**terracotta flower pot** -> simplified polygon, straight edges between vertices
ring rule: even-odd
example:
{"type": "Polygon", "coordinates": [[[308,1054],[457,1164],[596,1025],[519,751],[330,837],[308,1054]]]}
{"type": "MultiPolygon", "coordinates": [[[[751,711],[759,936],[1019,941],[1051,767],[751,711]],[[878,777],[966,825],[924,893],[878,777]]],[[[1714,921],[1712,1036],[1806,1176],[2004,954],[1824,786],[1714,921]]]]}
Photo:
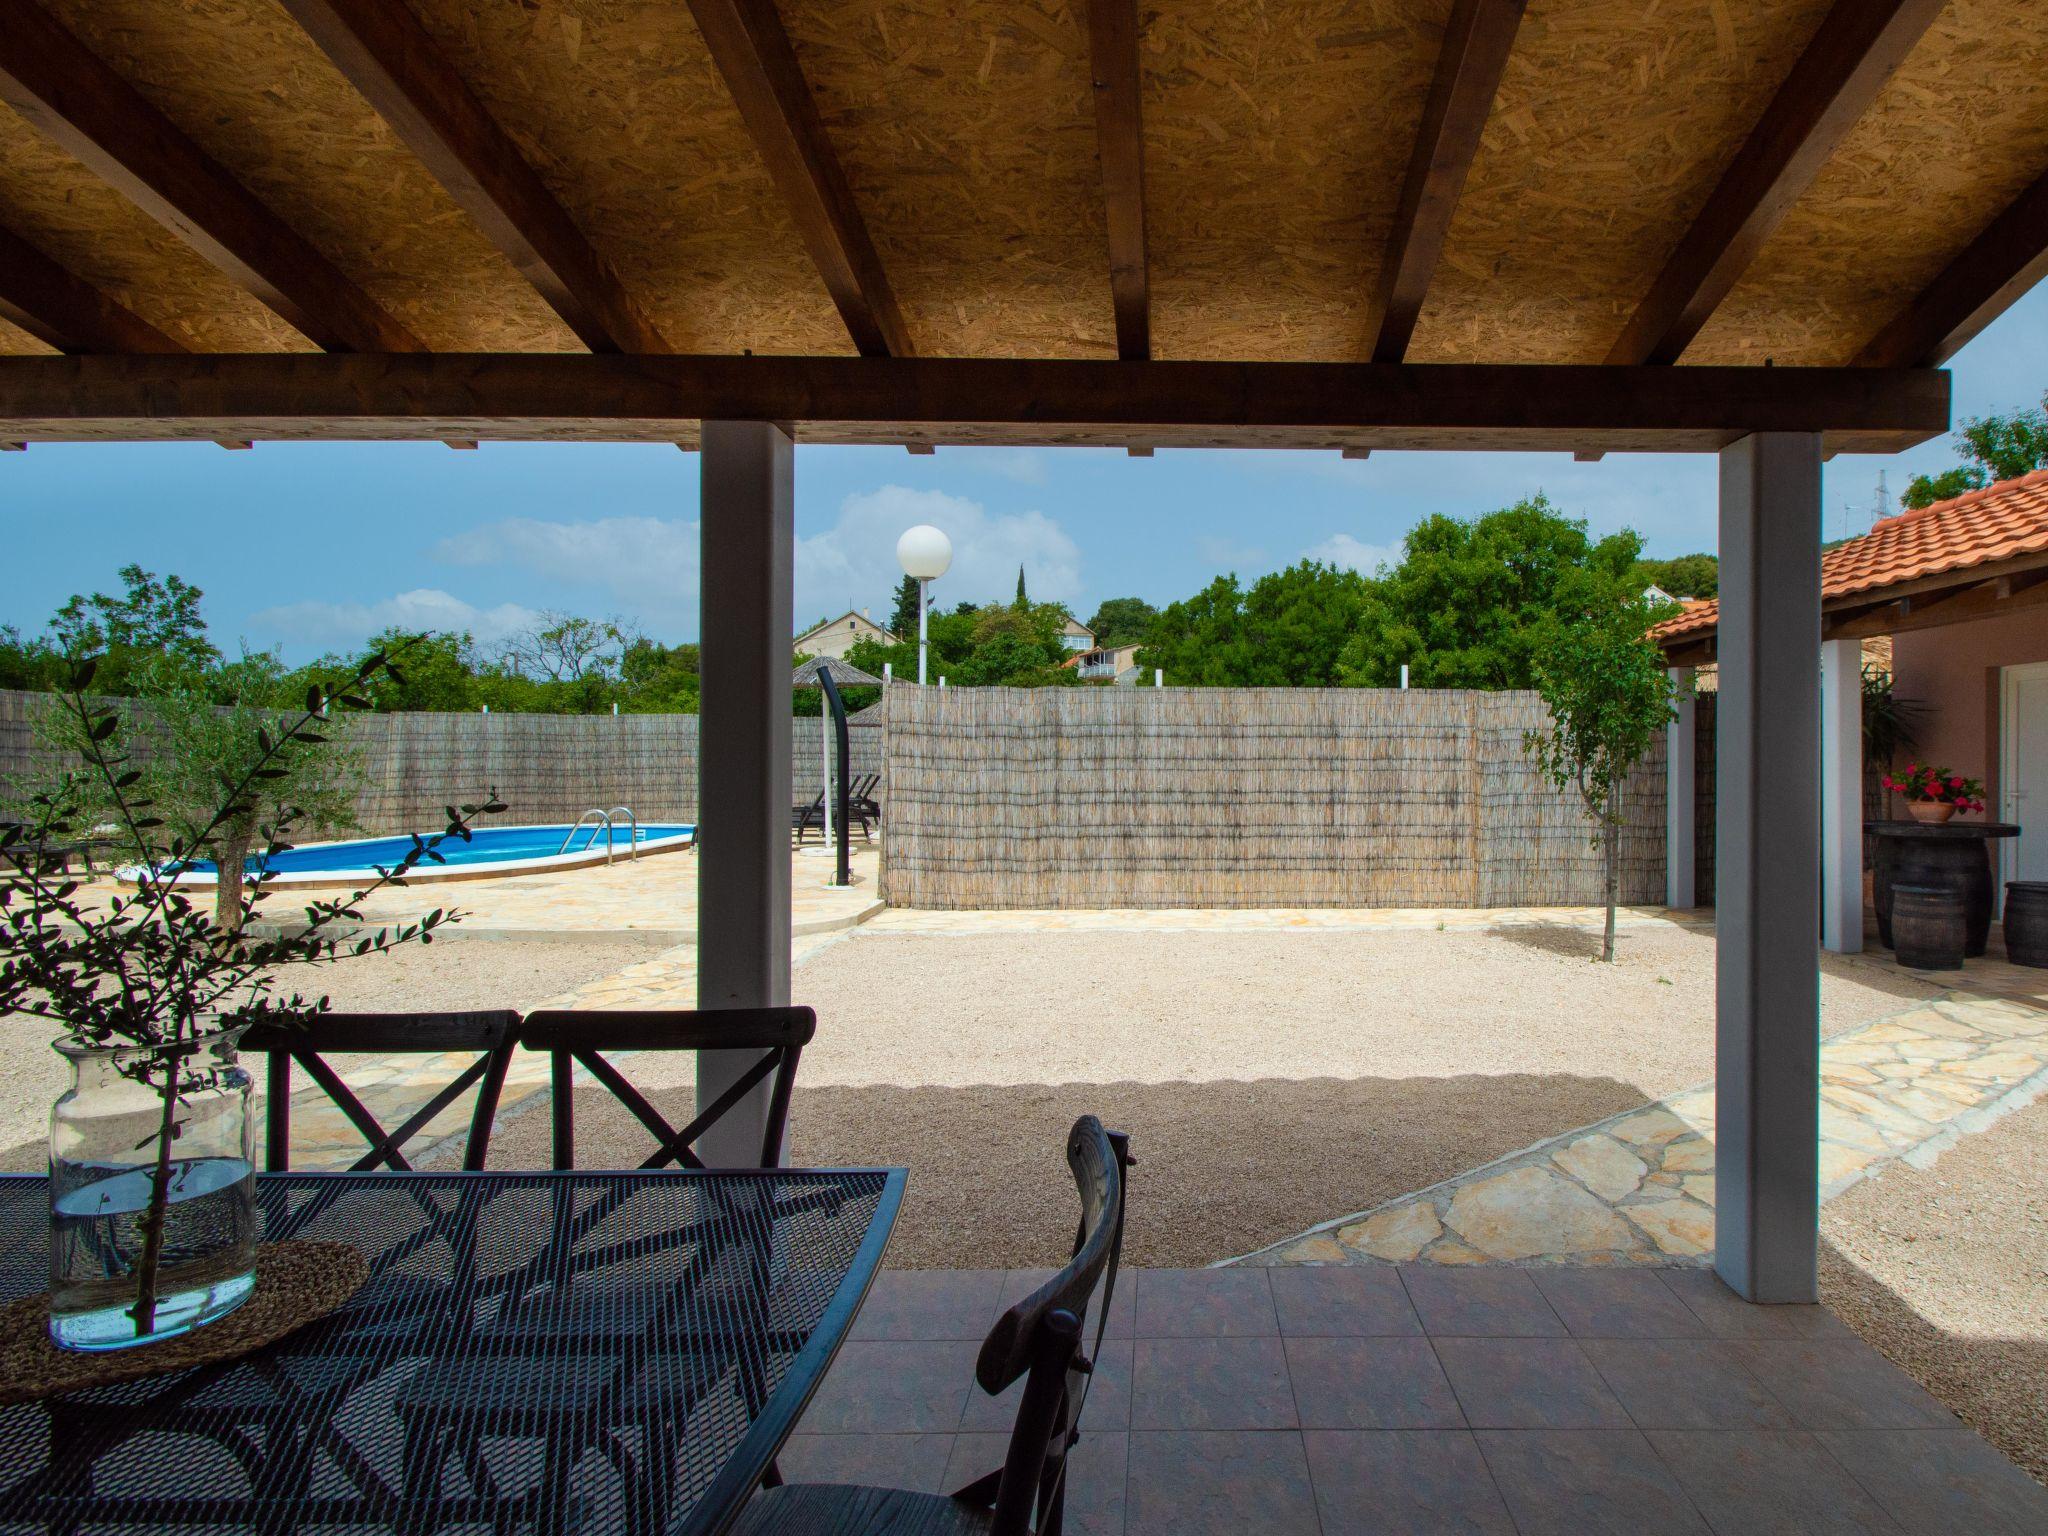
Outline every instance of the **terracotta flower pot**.
{"type": "Polygon", "coordinates": [[[1954,805],[1946,802],[1928,801],[1907,801],[1907,808],[1914,819],[1924,824],[1939,825],[1947,823],[1955,813],[1954,805]]]}

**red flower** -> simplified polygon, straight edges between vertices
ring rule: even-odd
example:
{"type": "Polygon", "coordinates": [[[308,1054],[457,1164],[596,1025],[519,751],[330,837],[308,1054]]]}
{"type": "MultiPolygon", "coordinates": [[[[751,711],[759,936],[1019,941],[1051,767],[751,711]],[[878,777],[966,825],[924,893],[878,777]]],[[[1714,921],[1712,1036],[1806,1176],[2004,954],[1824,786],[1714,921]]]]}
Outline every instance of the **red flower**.
{"type": "Polygon", "coordinates": [[[1949,787],[1953,789],[1959,789],[1963,787],[1964,779],[1959,776],[1953,776],[1948,781],[1949,787]]]}

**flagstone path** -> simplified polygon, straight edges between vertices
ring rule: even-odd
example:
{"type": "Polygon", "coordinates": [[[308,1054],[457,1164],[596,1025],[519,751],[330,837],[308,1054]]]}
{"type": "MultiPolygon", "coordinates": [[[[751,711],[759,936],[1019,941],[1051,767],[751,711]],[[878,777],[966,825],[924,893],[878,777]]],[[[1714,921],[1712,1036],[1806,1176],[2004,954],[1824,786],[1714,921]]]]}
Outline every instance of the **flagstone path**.
{"type": "MultiPolygon", "coordinates": [[[[1229,1263],[1256,1265],[1411,1263],[1562,1265],[1709,1263],[1713,1243],[1715,1095],[1709,1083],[1561,1135],[1423,1190],[1331,1222],[1229,1263]]],[[[1924,1166],[1958,1138],[2048,1091],[2048,975],[1996,962],[1972,963],[1971,987],[1842,1033],[1822,1043],[1820,1194],[1825,1201],[1898,1159],[1924,1166]]]]}

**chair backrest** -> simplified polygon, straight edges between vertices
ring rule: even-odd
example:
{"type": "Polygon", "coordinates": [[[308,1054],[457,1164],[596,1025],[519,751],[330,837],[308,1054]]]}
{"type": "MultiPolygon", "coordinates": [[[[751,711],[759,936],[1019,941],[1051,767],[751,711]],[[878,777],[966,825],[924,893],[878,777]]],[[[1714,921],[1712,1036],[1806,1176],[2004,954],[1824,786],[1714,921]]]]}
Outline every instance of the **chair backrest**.
{"type": "Polygon", "coordinates": [[[815,1034],[815,1013],[806,1007],[721,1010],[543,1010],[527,1015],[520,1037],[528,1049],[548,1051],[552,1059],[553,1166],[559,1170],[574,1167],[574,1067],[580,1065],[628,1109],[653,1136],[657,1149],[638,1166],[655,1169],[670,1164],[704,1168],[694,1144],[758,1085],[772,1077],[768,1122],[760,1149],[759,1164],[767,1167],[779,1159],[800,1052],[815,1034]],[[680,1128],[672,1125],[603,1052],[679,1051],[757,1051],[761,1053],[718,1098],[680,1128]]]}
{"type": "Polygon", "coordinates": [[[266,1021],[251,1026],[240,1041],[243,1051],[263,1051],[269,1060],[266,1105],[266,1166],[273,1172],[289,1168],[291,1075],[293,1065],[301,1066],[370,1144],[350,1170],[410,1169],[402,1149],[407,1142],[473,1086],[476,1091],[462,1166],[469,1171],[483,1168],[498,1100],[520,1029],[520,1014],[507,1010],[442,1013],[333,1013],[312,1015],[300,1021],[266,1021]],[[387,1131],[325,1059],[335,1055],[441,1054],[474,1050],[480,1054],[394,1129],[387,1131]]]}
{"type": "Polygon", "coordinates": [[[992,1536],[1022,1536],[1033,1529],[1057,1529],[1063,1504],[1065,1460],[1075,1439],[1094,1362],[1082,1351],[1081,1327],[1100,1284],[1099,1319],[1106,1319],[1112,1299],[1123,1237],[1128,1136],[1106,1131],[1096,1116],[1077,1119],[1067,1138],[1066,1155],[1082,1202],[1073,1256],[1064,1268],[1001,1316],[983,1343],[976,1363],[976,1382],[990,1395],[1001,1393],[1021,1376],[1027,1378],[1003,1467],[954,1496],[993,1506],[992,1536]]]}

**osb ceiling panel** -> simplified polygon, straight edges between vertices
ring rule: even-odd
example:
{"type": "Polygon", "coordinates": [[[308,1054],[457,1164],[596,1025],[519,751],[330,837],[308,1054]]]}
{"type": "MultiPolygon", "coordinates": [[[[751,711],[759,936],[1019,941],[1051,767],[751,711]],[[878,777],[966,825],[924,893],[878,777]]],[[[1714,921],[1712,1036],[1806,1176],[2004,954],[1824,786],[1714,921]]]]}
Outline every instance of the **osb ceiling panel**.
{"type": "Polygon", "coordinates": [[[1685,355],[1684,362],[1739,363],[1771,358],[1786,365],[1847,362],[2026,186],[2048,170],[2048,29],[2016,25],[2012,7],[1997,0],[1953,0],[1836,152],[1685,355]]]}
{"type": "Polygon", "coordinates": [[[786,0],[781,13],[918,350],[926,355],[1114,357],[1115,347],[1107,246],[1084,13],[1058,0],[786,0]]]}
{"type": "Polygon", "coordinates": [[[206,351],[311,350],[300,334],[10,110],[0,106],[0,221],[61,265],[191,349],[206,351]]]}
{"type": "Polygon", "coordinates": [[[243,184],[434,349],[581,350],[580,344],[285,12],[271,0],[46,0],[49,10],[243,184]]]}
{"type": "Polygon", "coordinates": [[[508,131],[589,240],[612,261],[622,280],[673,349],[695,352],[851,353],[851,343],[682,0],[412,0],[417,14],[501,125],[508,131]]]}
{"type": "Polygon", "coordinates": [[[1818,25],[1828,0],[1531,0],[1408,356],[1414,361],[1599,363],[1818,25]]]}
{"type": "Polygon", "coordinates": [[[0,355],[13,356],[23,356],[50,355],[54,350],[33,336],[4,320],[0,320],[0,355]]]}
{"type": "Polygon", "coordinates": [[[1160,357],[1356,361],[1365,350],[1365,316],[1450,6],[1445,0],[1192,0],[1145,8],[1143,55],[1148,230],[1152,277],[1154,354],[1160,357]]]}

